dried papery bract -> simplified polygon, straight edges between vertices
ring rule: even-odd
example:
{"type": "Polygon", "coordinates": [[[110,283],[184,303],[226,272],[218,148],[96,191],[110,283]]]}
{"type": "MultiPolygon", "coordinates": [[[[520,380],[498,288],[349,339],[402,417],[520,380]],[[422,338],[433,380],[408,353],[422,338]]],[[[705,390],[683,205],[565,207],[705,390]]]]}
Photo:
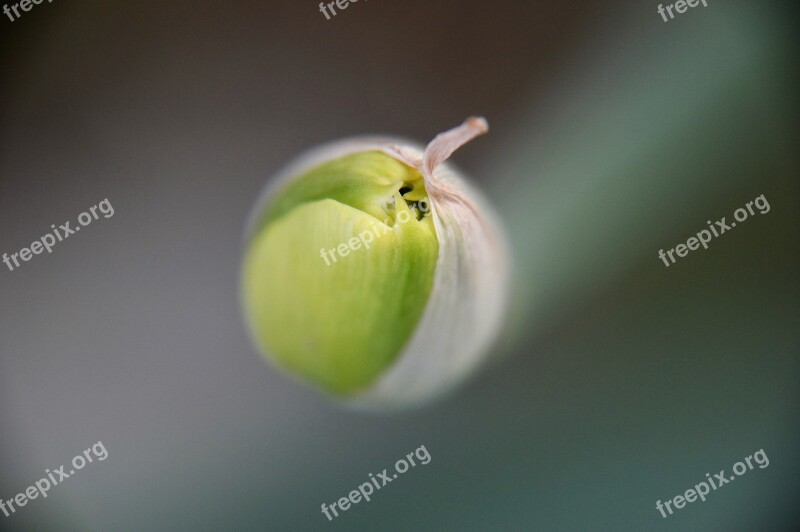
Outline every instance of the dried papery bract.
{"type": "Polygon", "coordinates": [[[242,285],[245,310],[255,342],[268,357],[290,373],[353,406],[383,410],[401,408],[424,403],[454,388],[480,366],[501,328],[507,304],[510,261],[504,234],[490,206],[446,161],[457,148],[489,130],[485,120],[471,117],[462,125],[437,136],[425,149],[398,139],[359,138],[324,146],[307,154],[289,168],[259,204],[252,219],[242,285]],[[322,264],[317,247],[333,246],[357,235],[357,229],[377,224],[386,205],[402,210],[418,201],[426,196],[431,216],[394,226],[372,246],[342,257],[333,264],[322,264]]]}

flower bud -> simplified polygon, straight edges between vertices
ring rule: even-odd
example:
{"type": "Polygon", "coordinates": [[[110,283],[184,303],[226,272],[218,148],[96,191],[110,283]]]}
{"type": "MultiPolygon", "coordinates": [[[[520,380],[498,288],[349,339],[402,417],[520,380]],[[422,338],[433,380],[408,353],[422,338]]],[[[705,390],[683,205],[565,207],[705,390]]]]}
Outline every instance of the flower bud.
{"type": "Polygon", "coordinates": [[[251,218],[242,273],[243,308],[254,342],[267,358],[297,378],[352,405],[385,410],[420,404],[444,393],[473,373],[485,358],[500,329],[508,298],[509,260],[504,234],[486,202],[445,162],[457,148],[488,129],[485,120],[472,117],[461,126],[436,137],[424,150],[413,144],[392,139],[356,138],[324,146],[307,153],[289,166],[259,200],[251,218]]]}

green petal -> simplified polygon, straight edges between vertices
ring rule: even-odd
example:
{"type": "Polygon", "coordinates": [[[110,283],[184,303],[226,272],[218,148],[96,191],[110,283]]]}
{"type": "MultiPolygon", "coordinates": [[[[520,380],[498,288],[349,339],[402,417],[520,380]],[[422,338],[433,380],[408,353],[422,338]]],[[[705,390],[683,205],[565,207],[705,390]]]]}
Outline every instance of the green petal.
{"type": "Polygon", "coordinates": [[[330,392],[347,396],[369,385],[397,358],[416,328],[430,296],[439,248],[431,217],[412,213],[397,216],[410,208],[398,192],[402,188],[411,189],[416,199],[423,184],[421,176],[413,169],[380,152],[365,152],[343,157],[320,166],[289,183],[268,207],[249,245],[245,259],[243,278],[243,295],[247,317],[257,343],[271,359],[298,376],[330,392]]]}
{"type": "MultiPolygon", "coordinates": [[[[392,199],[394,193],[404,186],[412,188],[412,193],[422,189],[424,197],[424,183],[421,175],[414,169],[380,151],[373,151],[353,154],[328,162],[313,169],[302,176],[288,183],[262,216],[259,224],[260,228],[285,215],[300,204],[325,199],[333,199],[367,213],[383,221],[387,215],[385,208],[386,202],[392,199]]],[[[410,200],[417,201],[419,197],[414,197],[410,200]]]]}

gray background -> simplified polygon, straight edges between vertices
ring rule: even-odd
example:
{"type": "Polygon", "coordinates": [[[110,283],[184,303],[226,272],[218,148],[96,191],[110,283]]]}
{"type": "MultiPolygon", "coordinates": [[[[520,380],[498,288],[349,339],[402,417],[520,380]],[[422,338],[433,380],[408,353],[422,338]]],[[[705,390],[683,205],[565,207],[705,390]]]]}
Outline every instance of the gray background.
{"type": "Polygon", "coordinates": [[[796,26],[789,2],[713,2],[665,25],[650,2],[411,2],[362,0],[327,22],[312,2],[53,2],[39,5],[14,23],[1,18],[0,183],[0,253],[16,251],[107,197],[117,211],[13,272],[0,268],[0,497],[8,499],[100,439],[110,458],[90,466],[10,518],[0,517],[3,530],[118,530],[501,530],[788,529],[797,522],[798,464],[798,204],[796,26]],[[498,361],[457,394],[421,410],[390,416],[353,414],[282,377],[260,358],[244,333],[237,296],[243,226],[257,195],[275,170],[306,147],[345,136],[376,132],[426,140],[474,113],[487,116],[493,131],[458,154],[455,161],[478,180],[509,224],[517,262],[517,309],[498,361]],[[666,270],[656,250],[673,246],[762,193],[773,207],[666,270]],[[319,505],[332,502],[422,444],[433,458],[329,524],[319,505]],[[771,466],[755,470],[664,521],[654,507],[762,447],[771,466]]]}

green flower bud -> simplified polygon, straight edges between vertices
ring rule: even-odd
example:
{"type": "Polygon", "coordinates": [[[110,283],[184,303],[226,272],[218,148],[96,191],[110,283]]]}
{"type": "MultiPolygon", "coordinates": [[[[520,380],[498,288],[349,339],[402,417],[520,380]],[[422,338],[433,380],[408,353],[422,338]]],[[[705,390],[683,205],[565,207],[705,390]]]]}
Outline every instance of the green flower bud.
{"type": "Polygon", "coordinates": [[[462,126],[437,137],[424,152],[409,144],[380,139],[354,139],[317,149],[290,166],[258,202],[251,220],[242,274],[242,295],[246,319],[256,345],[274,363],[302,381],[353,404],[386,409],[423,402],[452,388],[477,368],[498,329],[507,300],[508,259],[503,238],[487,206],[444,162],[456,148],[487,129],[483,119],[471,119],[462,126]]]}

